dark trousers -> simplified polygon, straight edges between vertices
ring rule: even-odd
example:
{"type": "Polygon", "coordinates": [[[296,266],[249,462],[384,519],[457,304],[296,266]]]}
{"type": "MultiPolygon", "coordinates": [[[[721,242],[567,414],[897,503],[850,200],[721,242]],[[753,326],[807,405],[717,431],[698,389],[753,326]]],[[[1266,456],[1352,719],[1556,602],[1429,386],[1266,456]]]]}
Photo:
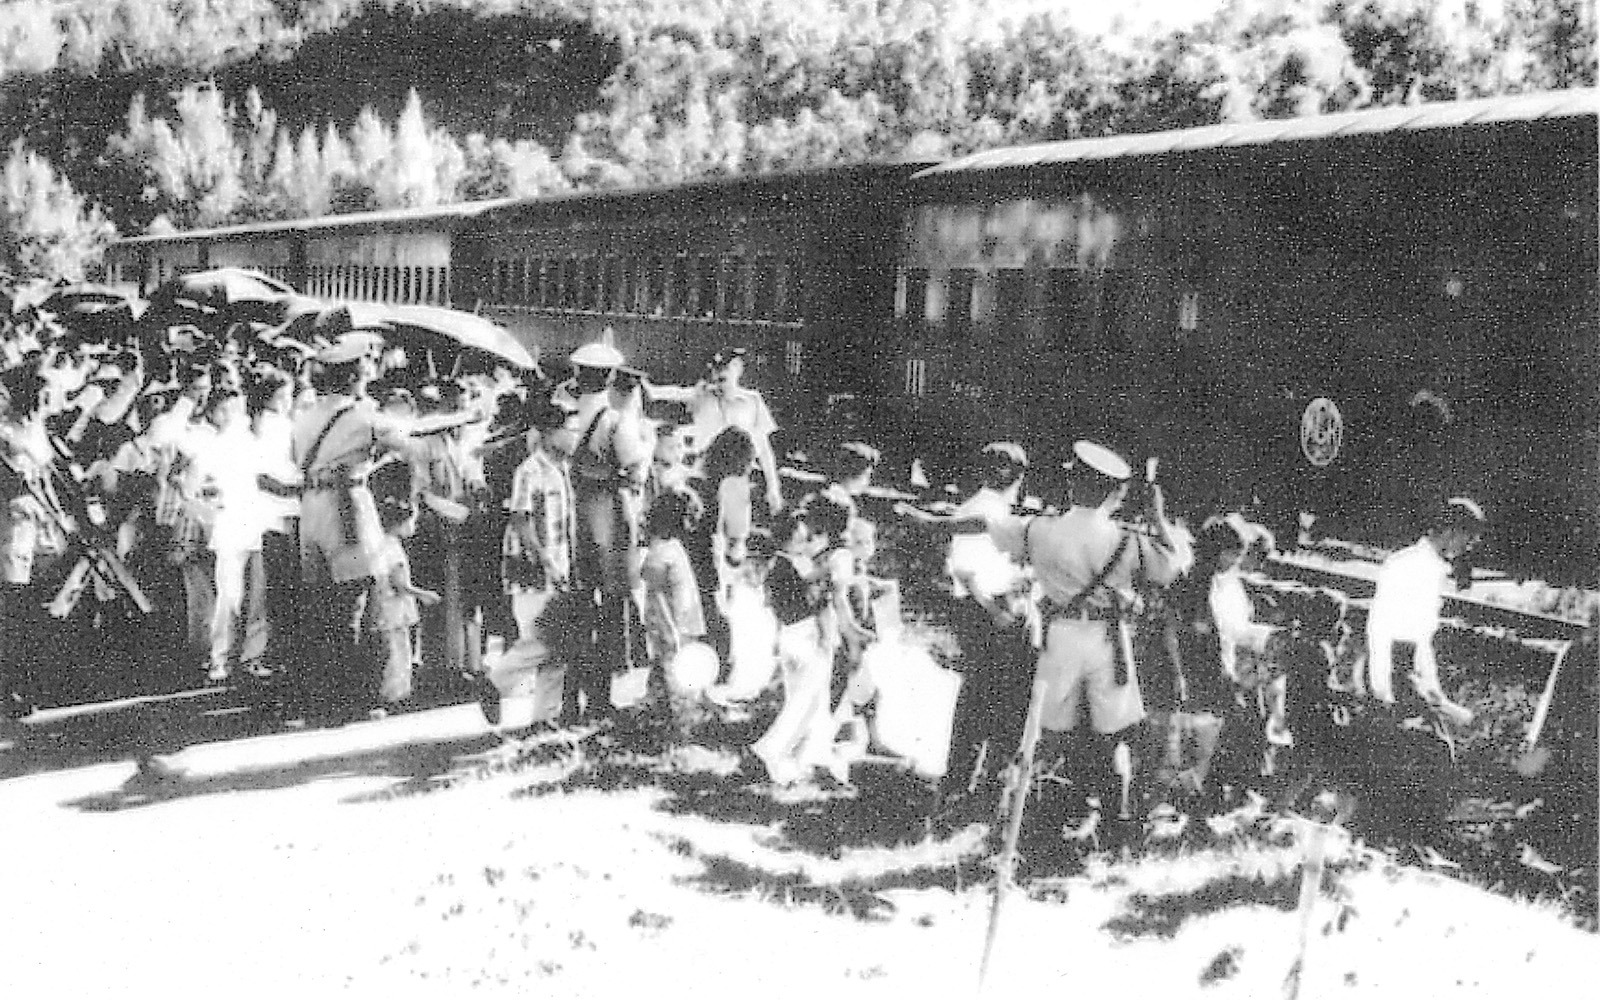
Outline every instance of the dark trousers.
{"type": "Polygon", "coordinates": [[[299,597],[300,578],[298,534],[291,532],[267,532],[263,537],[262,561],[265,575],[265,612],[268,630],[268,659],[275,667],[287,662],[290,648],[301,640],[299,597]]]}
{"type": "MultiPolygon", "coordinates": [[[[568,675],[573,685],[587,696],[589,714],[609,712],[611,706],[609,685],[612,672],[626,665],[629,644],[627,634],[631,603],[627,564],[633,533],[620,490],[599,487],[574,479],[576,513],[574,562],[576,635],[579,646],[573,669],[568,675]]],[[[576,711],[575,694],[563,706],[569,715],[576,711]]]]}
{"type": "Polygon", "coordinates": [[[575,594],[571,603],[574,649],[563,687],[563,716],[569,719],[607,714],[612,710],[611,683],[613,672],[621,665],[624,649],[617,626],[624,621],[626,597],[608,599],[604,592],[583,590],[575,594]],[[580,695],[583,702],[580,712],[580,695]]]}
{"type": "Polygon", "coordinates": [[[952,601],[949,618],[962,652],[962,685],[956,706],[949,764],[944,781],[945,791],[958,791],[966,787],[982,754],[986,774],[998,775],[1017,751],[1027,715],[1035,656],[1021,624],[1002,629],[975,600],[964,599],[952,601]]]}
{"type": "Polygon", "coordinates": [[[706,628],[705,640],[717,653],[725,673],[731,665],[731,638],[729,625],[718,603],[719,580],[710,526],[704,524],[685,538],[685,545],[700,596],[706,628]]]}

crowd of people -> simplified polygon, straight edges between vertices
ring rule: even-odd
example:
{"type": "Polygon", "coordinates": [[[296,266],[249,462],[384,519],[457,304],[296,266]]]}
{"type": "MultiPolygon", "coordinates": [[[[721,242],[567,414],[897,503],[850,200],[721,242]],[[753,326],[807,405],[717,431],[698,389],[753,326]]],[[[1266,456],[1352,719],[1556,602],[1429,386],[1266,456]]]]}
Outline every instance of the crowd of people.
{"type": "Polygon", "coordinates": [[[918,759],[945,812],[991,807],[1031,722],[1047,760],[1065,764],[1082,813],[1138,813],[1160,778],[1187,795],[1236,796],[1273,774],[1276,756],[1319,729],[1307,713],[1331,692],[1444,726],[1471,718],[1443,692],[1432,644],[1449,567],[1482,533],[1483,512],[1459,497],[1440,508],[1428,533],[1383,566],[1367,632],[1369,656],[1354,659],[1341,613],[1271,618],[1245,587],[1244,574],[1274,543],[1270,533],[1225,510],[1170,519],[1153,460],[1141,476],[1114,450],[1081,440],[1066,458],[1068,494],[1048,503],[1024,494],[1031,459],[1016,442],[987,442],[938,502],[887,504],[872,483],[881,455],[861,440],[826,445],[819,482],[788,491],[771,442],[777,426],[760,393],[743,385],[743,350],[718,351],[695,386],[655,385],[605,338],[571,355],[572,378],[554,386],[538,370],[491,363],[447,377],[419,368],[373,332],[350,330],[307,346],[246,323],[208,331],[182,325],[119,343],[37,334],[45,326],[15,321],[7,338],[0,416],[6,510],[0,602],[0,689],[8,715],[27,715],[56,664],[41,638],[85,598],[123,609],[133,663],[166,662],[195,681],[261,683],[284,696],[283,710],[323,722],[347,721],[428,704],[427,677],[444,677],[448,695],[471,691],[496,723],[505,698],[543,699],[537,711],[559,724],[603,723],[616,715],[619,673],[643,675],[646,703],[664,711],[748,712],[774,691],[782,701],[748,749],[750,768],[772,782],[849,781],[886,699],[950,673],[923,653],[921,675],[894,674],[894,660],[918,653],[901,639],[901,588],[877,573],[879,528],[944,551],[944,582],[922,611],[948,625],[958,647],[959,697],[918,702],[941,750],[918,759]],[[1410,682],[1395,683],[1395,649],[1411,667],[1410,682]],[[71,569],[39,574],[40,560],[71,569]]]}

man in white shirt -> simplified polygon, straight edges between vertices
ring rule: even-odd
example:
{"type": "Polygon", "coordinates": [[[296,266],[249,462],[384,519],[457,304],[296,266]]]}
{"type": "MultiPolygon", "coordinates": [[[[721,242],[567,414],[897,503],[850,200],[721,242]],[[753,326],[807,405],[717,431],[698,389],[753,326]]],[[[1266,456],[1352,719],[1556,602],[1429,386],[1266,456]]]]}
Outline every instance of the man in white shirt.
{"type": "Polygon", "coordinates": [[[770,438],[779,429],[761,393],[741,384],[746,351],[742,348],[729,348],[717,352],[708,363],[706,377],[693,387],[649,386],[651,398],[687,403],[691,420],[691,447],[702,454],[716,436],[728,427],[737,427],[749,434],[755,447],[756,460],[766,483],[766,497],[769,513],[779,512],[783,504],[776,460],[770,438]]]}
{"type": "Polygon", "coordinates": [[[1436,516],[1433,525],[1420,541],[1389,556],[1380,569],[1367,625],[1368,683],[1373,696],[1389,704],[1396,702],[1393,687],[1394,652],[1397,645],[1413,652],[1411,680],[1417,694],[1452,721],[1462,725],[1472,721],[1471,711],[1448,700],[1441,688],[1433,639],[1439,628],[1444,588],[1452,574],[1452,561],[1468,553],[1481,538],[1485,516],[1475,502],[1464,498],[1452,498],[1436,516]]]}
{"type": "Polygon", "coordinates": [[[961,653],[962,685],[955,710],[949,764],[941,789],[947,801],[957,799],[1003,769],[1017,748],[1028,708],[1030,651],[1023,607],[1029,580],[1022,564],[996,546],[987,529],[1015,515],[1027,462],[1025,451],[1014,442],[991,442],[977,456],[982,471],[980,488],[946,515],[930,515],[906,506],[899,510],[920,524],[941,525],[952,533],[946,563],[951,599],[948,611],[961,653]]]}

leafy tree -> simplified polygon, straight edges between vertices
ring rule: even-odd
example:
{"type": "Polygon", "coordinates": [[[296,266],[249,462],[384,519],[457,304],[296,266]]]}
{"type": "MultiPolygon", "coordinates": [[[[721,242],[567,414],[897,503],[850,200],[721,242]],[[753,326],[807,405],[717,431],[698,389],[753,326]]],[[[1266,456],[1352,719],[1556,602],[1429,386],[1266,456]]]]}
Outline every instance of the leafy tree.
{"type": "Polygon", "coordinates": [[[218,224],[232,219],[244,200],[243,154],[234,134],[236,114],[213,84],[187,88],[175,97],[176,122],[150,117],[142,94],[130,108],[124,133],[111,141],[112,152],[129,162],[146,179],[142,199],[152,214],[165,215],[183,228],[218,224]]]}
{"type": "Polygon", "coordinates": [[[571,185],[560,166],[543,146],[533,142],[510,143],[503,139],[490,140],[481,133],[472,133],[467,138],[464,149],[465,170],[458,192],[462,200],[473,201],[507,197],[531,197],[568,190],[571,185]]]}
{"type": "Polygon", "coordinates": [[[82,198],[47,162],[19,142],[14,143],[0,173],[0,265],[15,277],[81,280],[87,267],[116,233],[108,221],[82,198]]]}

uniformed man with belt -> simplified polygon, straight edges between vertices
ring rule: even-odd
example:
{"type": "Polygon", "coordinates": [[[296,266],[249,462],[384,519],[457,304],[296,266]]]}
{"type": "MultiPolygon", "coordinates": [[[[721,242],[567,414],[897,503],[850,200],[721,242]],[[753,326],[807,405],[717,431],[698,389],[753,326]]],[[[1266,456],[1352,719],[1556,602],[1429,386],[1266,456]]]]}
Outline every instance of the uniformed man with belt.
{"type": "Polygon", "coordinates": [[[1132,660],[1131,619],[1136,585],[1166,586],[1187,566],[1189,550],[1166,521],[1159,487],[1151,486],[1151,531],[1147,533],[1113,519],[1128,493],[1131,469],[1121,456],[1093,442],[1079,441],[1074,446],[1075,461],[1068,465],[1071,507],[1060,516],[1010,517],[991,523],[990,531],[999,547],[1032,568],[1040,592],[1041,647],[1036,668],[1045,688],[1040,721],[1045,734],[1075,731],[1086,705],[1089,724],[1102,744],[1091,748],[1096,756],[1128,738],[1129,731],[1146,718],[1136,667],[1132,660]]]}
{"type": "Polygon", "coordinates": [[[608,343],[599,342],[582,345],[570,358],[575,371],[571,389],[576,409],[570,425],[579,437],[570,466],[575,509],[573,575],[576,593],[593,598],[577,602],[590,619],[578,624],[578,661],[569,672],[563,707],[564,721],[608,716],[611,712],[610,681],[612,672],[623,666],[627,653],[626,629],[630,592],[628,566],[634,529],[628,518],[627,492],[642,484],[649,468],[651,449],[636,425],[634,413],[619,406],[610,388],[615,372],[625,362],[622,353],[608,343]]]}
{"type": "Polygon", "coordinates": [[[316,355],[312,381],[317,399],[297,414],[292,429],[292,456],[301,475],[300,551],[304,591],[302,647],[297,673],[314,710],[330,713],[335,720],[354,718],[376,703],[378,649],[369,649],[361,619],[363,599],[375,570],[383,536],[376,506],[366,481],[373,464],[389,450],[411,459],[417,453],[413,434],[461,422],[463,417],[443,418],[427,426],[383,413],[365,389],[376,371],[375,358],[382,339],[370,334],[350,333],[316,355]]]}

